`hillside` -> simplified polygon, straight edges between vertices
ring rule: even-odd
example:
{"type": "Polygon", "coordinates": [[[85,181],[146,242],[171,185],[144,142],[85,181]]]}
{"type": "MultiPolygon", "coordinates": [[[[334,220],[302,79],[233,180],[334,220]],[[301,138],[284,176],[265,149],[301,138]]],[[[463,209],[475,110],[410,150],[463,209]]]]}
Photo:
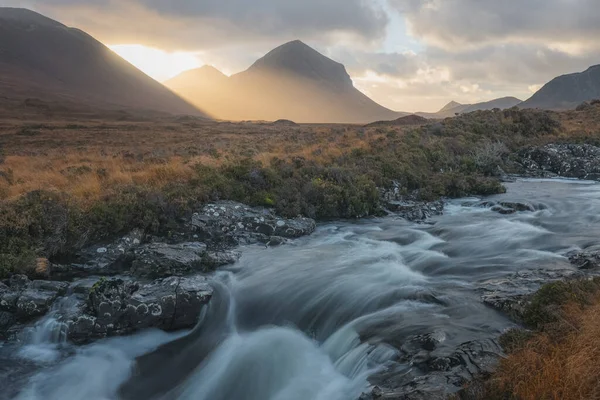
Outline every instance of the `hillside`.
{"type": "Polygon", "coordinates": [[[13,103],[20,100],[31,99],[80,105],[84,104],[103,109],[126,109],[153,110],[167,113],[201,115],[201,112],[178,96],[131,65],[95,39],[80,30],[64,26],[58,22],[26,9],[0,8],[0,89],[4,102],[13,103]]]}
{"type": "Polygon", "coordinates": [[[520,105],[523,108],[535,108],[557,110],[572,109],[584,101],[600,98],[600,65],[596,65],[591,67],[584,72],[565,75],[555,78],[544,86],[529,99],[520,105]]]}
{"type": "Polygon", "coordinates": [[[286,119],[298,122],[326,122],[365,123],[383,119],[394,119],[407,114],[392,111],[378,104],[355,88],[344,66],[326,57],[300,41],[293,41],[276,48],[257,61],[247,70],[225,79],[223,75],[205,67],[194,72],[187,72],[166,82],[166,85],[193,103],[217,118],[235,120],[271,120],[286,119]],[[220,77],[214,80],[215,74],[220,77]]]}

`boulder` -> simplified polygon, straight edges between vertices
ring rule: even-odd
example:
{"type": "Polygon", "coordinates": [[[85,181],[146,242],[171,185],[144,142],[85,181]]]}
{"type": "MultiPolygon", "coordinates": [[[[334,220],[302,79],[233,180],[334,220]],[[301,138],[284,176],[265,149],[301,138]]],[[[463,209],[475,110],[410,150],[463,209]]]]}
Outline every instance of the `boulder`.
{"type": "Polygon", "coordinates": [[[297,238],[312,233],[316,227],[315,220],[301,217],[290,219],[278,217],[272,210],[259,207],[249,207],[243,204],[231,201],[222,201],[207,205],[200,212],[193,215],[191,224],[195,234],[200,240],[224,247],[230,247],[241,244],[267,243],[271,237],[276,236],[286,238],[297,238]]]}
{"type": "Polygon", "coordinates": [[[544,146],[531,148],[523,150],[517,154],[517,161],[522,167],[524,172],[527,176],[540,177],[553,177],[557,176],[571,178],[595,180],[600,180],[600,147],[587,144],[549,144],[544,146]]]}
{"type": "Polygon", "coordinates": [[[191,276],[189,277],[171,277],[144,284],[132,280],[118,279],[101,279],[92,287],[84,305],[73,314],[61,317],[68,324],[68,338],[74,342],[83,343],[109,336],[129,334],[143,329],[154,328],[171,331],[191,328],[195,326],[202,309],[209,301],[213,291],[205,276],[191,276]]]}

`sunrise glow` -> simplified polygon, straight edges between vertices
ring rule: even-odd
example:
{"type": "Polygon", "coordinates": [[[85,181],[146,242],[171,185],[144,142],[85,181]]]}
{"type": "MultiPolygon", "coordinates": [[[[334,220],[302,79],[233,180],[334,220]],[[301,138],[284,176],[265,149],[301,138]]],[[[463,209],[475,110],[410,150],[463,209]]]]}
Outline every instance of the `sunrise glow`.
{"type": "Polygon", "coordinates": [[[203,65],[199,53],[189,52],[168,52],[154,48],[136,44],[124,44],[120,45],[113,45],[107,46],[112,50],[126,60],[151,77],[161,82],[169,79],[187,70],[199,67],[203,65]]]}

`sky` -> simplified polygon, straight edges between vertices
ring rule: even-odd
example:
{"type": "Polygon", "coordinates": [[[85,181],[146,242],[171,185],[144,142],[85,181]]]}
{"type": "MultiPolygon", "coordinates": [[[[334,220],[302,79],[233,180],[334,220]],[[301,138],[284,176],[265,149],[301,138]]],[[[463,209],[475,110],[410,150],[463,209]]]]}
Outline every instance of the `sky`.
{"type": "Polygon", "coordinates": [[[381,104],[397,111],[436,111],[452,100],[462,103],[472,103],[507,96],[514,96],[525,100],[550,79],[562,74],[582,71],[600,62],[600,0],[0,0],[0,5],[30,8],[70,26],[86,31],[155,79],[163,81],[185,70],[209,64],[228,74],[242,71],[271,49],[290,40],[299,39],[326,55],[344,64],[358,88],[381,104]]]}

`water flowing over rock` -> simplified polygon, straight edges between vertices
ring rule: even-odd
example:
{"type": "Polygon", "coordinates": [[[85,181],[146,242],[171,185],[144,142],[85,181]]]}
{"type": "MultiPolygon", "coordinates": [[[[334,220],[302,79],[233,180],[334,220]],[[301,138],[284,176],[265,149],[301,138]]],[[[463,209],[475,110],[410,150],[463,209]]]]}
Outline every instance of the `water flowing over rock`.
{"type": "Polygon", "coordinates": [[[558,176],[562,177],[593,180],[600,180],[600,147],[587,144],[550,144],[541,147],[526,149],[520,152],[517,157],[524,170],[526,176],[539,177],[554,177],[558,176]]]}
{"type": "Polygon", "coordinates": [[[7,330],[12,327],[15,323],[26,323],[31,321],[46,314],[50,309],[55,300],[66,293],[68,283],[47,281],[30,281],[26,276],[20,275],[14,275],[7,285],[0,283],[0,336],[7,336],[7,330]]]}

